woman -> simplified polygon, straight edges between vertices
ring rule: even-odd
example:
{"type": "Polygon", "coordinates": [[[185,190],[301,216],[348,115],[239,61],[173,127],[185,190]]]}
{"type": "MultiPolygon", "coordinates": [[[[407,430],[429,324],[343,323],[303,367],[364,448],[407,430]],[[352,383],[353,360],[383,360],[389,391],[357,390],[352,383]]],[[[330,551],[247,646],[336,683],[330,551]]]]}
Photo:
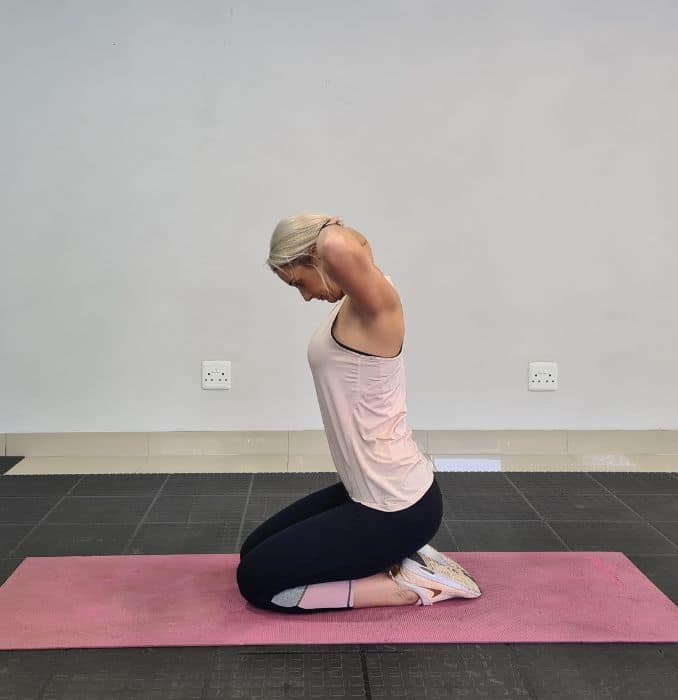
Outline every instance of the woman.
{"type": "Polygon", "coordinates": [[[477,584],[464,569],[426,543],[436,534],[443,516],[442,496],[429,460],[421,454],[406,424],[405,371],[403,357],[404,319],[400,299],[391,279],[375,266],[368,240],[355,230],[343,226],[341,219],[317,214],[300,214],[280,221],[272,234],[268,265],[283,282],[298,289],[305,301],[318,299],[337,304],[309,342],[308,355],[328,444],[341,482],[304,497],[278,513],[252,532],[241,548],[237,579],[241,594],[257,608],[292,613],[393,605],[427,605],[453,597],[477,598],[480,594],[477,584]]]}

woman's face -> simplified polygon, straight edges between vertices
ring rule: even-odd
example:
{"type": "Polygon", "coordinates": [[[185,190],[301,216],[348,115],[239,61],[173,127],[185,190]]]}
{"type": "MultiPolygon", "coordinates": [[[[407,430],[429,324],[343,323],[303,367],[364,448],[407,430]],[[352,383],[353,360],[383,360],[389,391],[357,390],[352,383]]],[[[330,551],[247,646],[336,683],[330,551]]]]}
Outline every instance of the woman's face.
{"type": "MultiPolygon", "coordinates": [[[[345,295],[339,286],[334,283],[327,273],[323,269],[323,273],[328,283],[329,289],[329,293],[324,287],[321,279],[318,273],[315,269],[298,264],[296,264],[275,272],[285,283],[298,289],[305,301],[316,299],[327,301],[333,303],[342,299],[345,295]]],[[[317,265],[322,268],[321,263],[316,262],[317,265]]]]}

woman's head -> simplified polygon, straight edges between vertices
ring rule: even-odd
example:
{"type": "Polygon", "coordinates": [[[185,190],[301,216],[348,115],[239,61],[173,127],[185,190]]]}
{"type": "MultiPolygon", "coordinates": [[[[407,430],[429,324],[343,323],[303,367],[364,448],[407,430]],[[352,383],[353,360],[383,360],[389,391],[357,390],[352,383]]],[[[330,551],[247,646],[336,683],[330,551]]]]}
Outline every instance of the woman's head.
{"type": "Polygon", "coordinates": [[[270,269],[277,274],[280,279],[291,286],[297,287],[306,301],[316,298],[333,302],[337,301],[345,295],[342,289],[332,280],[324,269],[317,253],[317,240],[320,233],[327,225],[343,225],[340,219],[322,214],[310,213],[301,213],[279,221],[271,237],[269,257],[267,263],[270,269]]]}

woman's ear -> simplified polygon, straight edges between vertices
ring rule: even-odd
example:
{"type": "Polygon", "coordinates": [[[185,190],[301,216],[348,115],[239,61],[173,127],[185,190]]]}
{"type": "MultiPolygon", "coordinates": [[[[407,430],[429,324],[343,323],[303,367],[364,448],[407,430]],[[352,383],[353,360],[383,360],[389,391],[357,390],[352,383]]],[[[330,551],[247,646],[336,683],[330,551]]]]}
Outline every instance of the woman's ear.
{"type": "Polygon", "coordinates": [[[308,254],[309,257],[316,261],[320,259],[320,257],[318,251],[317,244],[313,244],[311,248],[309,249],[308,254]]]}

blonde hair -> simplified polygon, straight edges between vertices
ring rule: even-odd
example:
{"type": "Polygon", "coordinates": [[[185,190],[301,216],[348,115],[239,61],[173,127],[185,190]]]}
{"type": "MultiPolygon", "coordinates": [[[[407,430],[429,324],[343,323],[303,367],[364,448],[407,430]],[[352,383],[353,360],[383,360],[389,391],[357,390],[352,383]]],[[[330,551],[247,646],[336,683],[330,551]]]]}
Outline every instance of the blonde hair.
{"type": "Polygon", "coordinates": [[[315,269],[318,273],[326,292],[329,292],[327,281],[321,270],[313,262],[310,250],[316,243],[321,230],[332,219],[328,215],[317,213],[300,213],[279,221],[271,237],[269,256],[266,263],[274,273],[294,264],[298,264],[315,269]]]}

